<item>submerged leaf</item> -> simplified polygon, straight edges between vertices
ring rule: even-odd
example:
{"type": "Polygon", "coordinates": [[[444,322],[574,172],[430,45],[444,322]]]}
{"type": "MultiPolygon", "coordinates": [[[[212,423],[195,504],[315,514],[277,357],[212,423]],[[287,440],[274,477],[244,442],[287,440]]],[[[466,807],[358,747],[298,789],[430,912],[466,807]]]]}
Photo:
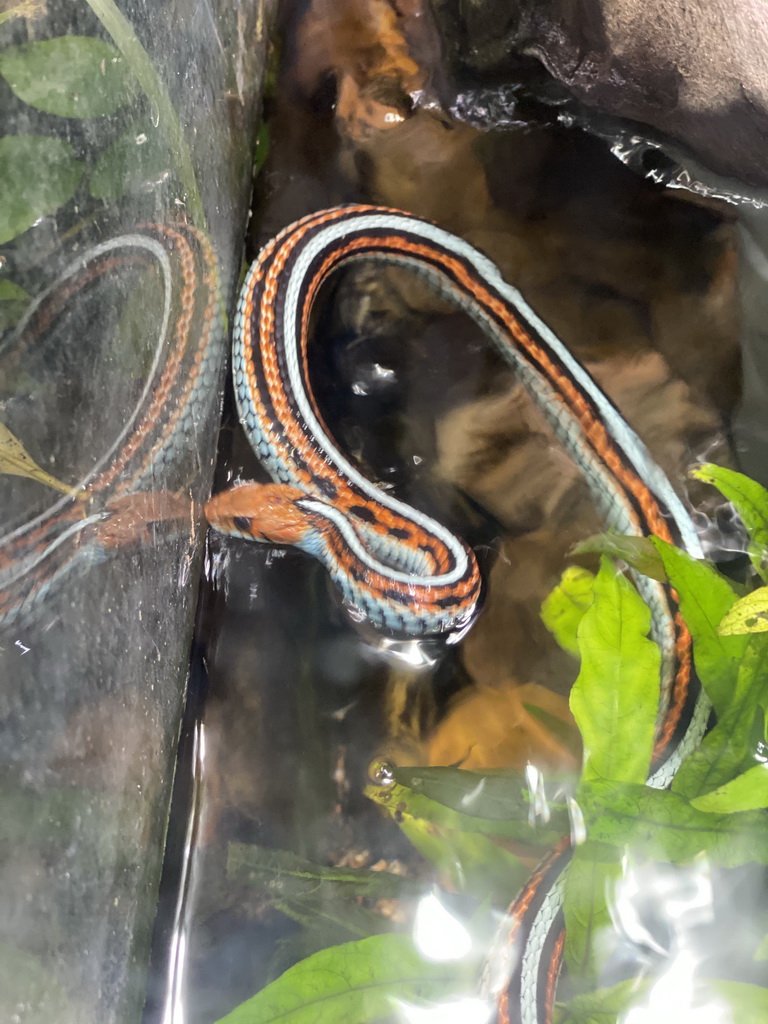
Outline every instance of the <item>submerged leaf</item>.
{"type": "Polygon", "coordinates": [[[749,535],[748,553],[753,565],[764,581],[768,583],[768,491],[762,485],[746,476],[733,470],[711,464],[705,464],[691,471],[691,476],[717,488],[725,498],[733,504],[749,535]]]}
{"type": "Polygon", "coordinates": [[[761,811],[748,811],[732,814],[712,814],[696,809],[683,797],[675,793],[637,785],[617,785],[596,782],[582,785],[579,792],[579,803],[585,818],[589,839],[621,847],[630,846],[635,854],[676,863],[686,863],[702,853],[707,853],[712,861],[724,867],[734,867],[749,863],[768,864],[768,814],[761,811]]]}
{"type": "Polygon", "coordinates": [[[715,813],[732,813],[759,809],[768,807],[768,764],[760,762],[719,788],[691,800],[691,805],[700,810],[715,813]]]}
{"type": "Polygon", "coordinates": [[[722,620],[719,626],[719,632],[721,636],[729,636],[762,632],[768,632],[768,586],[759,588],[736,601],[722,620]]]}
{"type": "MultiPolygon", "coordinates": [[[[530,825],[533,803],[524,772],[483,773],[448,767],[398,767],[393,770],[395,786],[399,786],[391,800],[398,800],[415,815],[450,828],[548,845],[553,844],[567,831],[569,822],[564,802],[551,801],[548,805],[550,826],[546,828],[530,825]]],[[[559,792],[568,781],[567,777],[553,780],[555,792],[559,792]]]]}
{"type": "Polygon", "coordinates": [[[615,882],[621,875],[620,852],[616,847],[589,841],[575,849],[566,877],[563,904],[563,909],[566,929],[565,958],[569,968],[581,978],[589,978],[594,985],[598,975],[597,951],[602,944],[601,937],[613,931],[610,908],[615,882]]]}
{"type": "Polygon", "coordinates": [[[218,1024],[362,1024],[393,1024],[398,1018],[397,1005],[401,1003],[434,1006],[470,987],[473,979],[454,962],[433,962],[420,956],[411,940],[399,935],[380,935],[323,950],[295,965],[256,995],[219,1020],[218,1024]]]}
{"type": "Polygon", "coordinates": [[[613,780],[638,783],[646,780],[652,752],[659,697],[660,675],[660,655],[658,647],[647,637],[651,623],[649,610],[627,579],[616,571],[608,559],[603,557],[600,570],[594,582],[594,602],[583,618],[577,633],[582,656],[580,673],[571,692],[571,708],[582,735],[585,752],[584,780],[613,780]]]}
{"type": "Polygon", "coordinates": [[[8,242],[37,222],[40,218],[54,212],[74,195],[82,175],[82,167],[69,143],[63,140],[45,136],[20,135],[0,137],[0,180],[2,184],[2,202],[0,206],[0,245],[8,242]]]}
{"type": "Polygon", "coordinates": [[[666,582],[667,578],[661,558],[649,538],[607,533],[600,533],[588,538],[571,548],[571,555],[594,554],[603,554],[623,561],[638,572],[661,582],[666,582]]]}
{"type": "Polygon", "coordinates": [[[284,898],[275,900],[274,906],[287,917],[301,925],[305,933],[314,932],[320,941],[312,948],[307,947],[304,956],[329,946],[381,933],[384,922],[382,915],[373,910],[357,904],[339,893],[328,892],[327,888],[313,897],[306,895],[298,899],[284,898]]]}
{"type": "Polygon", "coordinates": [[[577,656],[579,651],[576,633],[581,619],[592,602],[592,590],[594,574],[580,567],[570,567],[563,573],[560,581],[543,602],[541,612],[541,620],[563,649],[577,656]]]}
{"type": "Polygon", "coordinates": [[[18,98],[39,110],[56,115],[75,118],[88,118],[112,114],[132,98],[135,90],[135,82],[118,51],[99,39],[83,36],[67,35],[6,48],[0,52],[0,72],[18,98]]]}
{"type": "Polygon", "coordinates": [[[17,475],[38,481],[63,493],[70,494],[73,489],[44,471],[32,459],[18,440],[4,424],[0,421],[0,474],[17,475]]]}
{"type": "MultiPolygon", "coordinates": [[[[422,856],[435,865],[442,874],[445,884],[456,891],[467,893],[479,901],[488,900],[500,906],[508,905],[531,871],[521,860],[480,831],[477,825],[488,826],[479,819],[472,819],[422,797],[415,797],[405,787],[393,783],[387,786],[367,786],[365,793],[391,815],[404,834],[422,856]],[[473,831],[462,829],[468,823],[473,831]],[[415,813],[414,807],[419,807],[420,814],[415,813]]],[[[508,823],[494,822],[493,835],[503,834],[509,827],[508,823]]],[[[517,831],[533,835],[533,829],[514,822],[517,831]]]]}
{"type": "Polygon", "coordinates": [[[318,865],[285,850],[273,849],[242,843],[231,843],[228,848],[227,874],[233,880],[260,888],[274,899],[301,899],[307,896],[317,896],[335,891],[351,899],[369,898],[378,899],[420,895],[424,887],[408,879],[386,872],[347,868],[335,868],[318,865]]]}
{"type": "Polygon", "coordinates": [[[615,1024],[620,1015],[635,1004],[647,988],[647,982],[630,979],[609,988],[599,989],[576,996],[562,1008],[557,1018],[557,1024],[615,1024]]]}
{"type": "Polygon", "coordinates": [[[718,627],[738,596],[729,582],[710,565],[694,558],[658,538],[651,538],[662,559],[667,575],[678,594],[682,616],[693,637],[693,659],[699,679],[716,712],[720,715],[728,705],[736,678],[740,662],[746,648],[746,638],[721,636],[718,627]]]}

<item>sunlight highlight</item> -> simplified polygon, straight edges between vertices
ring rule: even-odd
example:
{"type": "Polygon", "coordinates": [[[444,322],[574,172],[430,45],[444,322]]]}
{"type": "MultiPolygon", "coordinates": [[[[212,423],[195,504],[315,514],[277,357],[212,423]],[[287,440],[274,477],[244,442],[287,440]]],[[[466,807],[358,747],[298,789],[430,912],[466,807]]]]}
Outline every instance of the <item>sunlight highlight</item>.
{"type": "Polygon", "coordinates": [[[471,997],[450,1002],[441,1003],[427,1007],[418,1006],[403,1002],[397,1001],[398,1019],[407,1024],[489,1024],[492,1018],[493,1009],[482,999],[475,997],[471,997]]]}
{"type": "Polygon", "coordinates": [[[436,961],[451,961],[463,959],[470,953],[473,941],[465,926],[446,909],[433,893],[421,899],[416,910],[413,937],[417,948],[427,958],[436,961]]]}

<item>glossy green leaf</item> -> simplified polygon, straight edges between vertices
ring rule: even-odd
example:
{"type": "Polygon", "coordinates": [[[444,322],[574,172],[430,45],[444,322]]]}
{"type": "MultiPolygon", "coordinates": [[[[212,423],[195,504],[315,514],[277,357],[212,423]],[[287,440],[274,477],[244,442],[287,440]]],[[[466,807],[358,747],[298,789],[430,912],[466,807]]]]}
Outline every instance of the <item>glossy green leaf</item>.
{"type": "Polygon", "coordinates": [[[362,1024],[395,1024],[398,1018],[397,1003],[434,1005],[469,987],[472,979],[454,962],[435,963],[420,956],[409,938],[396,935],[380,935],[323,950],[292,967],[255,996],[239,1006],[220,1020],[219,1024],[362,1024]]]}
{"type": "Polygon", "coordinates": [[[691,800],[691,805],[700,810],[713,813],[732,813],[759,809],[768,807],[768,763],[759,763],[725,784],[714,790],[691,800]]]}
{"type": "Polygon", "coordinates": [[[694,639],[693,654],[697,674],[716,712],[720,715],[728,705],[735,682],[740,662],[746,648],[746,638],[734,636],[728,637],[719,635],[719,625],[738,597],[729,582],[709,564],[695,559],[671,545],[657,538],[651,540],[662,558],[667,576],[679,595],[681,613],[694,639]]]}
{"type": "Polygon", "coordinates": [[[615,884],[621,873],[620,852],[616,847],[589,841],[575,849],[566,877],[563,905],[566,933],[564,956],[568,967],[581,979],[588,979],[592,985],[596,982],[600,965],[598,949],[604,953],[607,948],[604,938],[614,932],[609,907],[612,903],[615,884]]]}
{"type": "Polygon", "coordinates": [[[603,554],[623,561],[638,572],[661,582],[666,582],[666,575],[662,560],[649,538],[606,533],[602,533],[592,536],[574,546],[571,550],[571,555],[596,554],[603,554]]]}
{"type": "Polygon", "coordinates": [[[576,996],[556,1012],[556,1024],[615,1024],[620,1015],[637,1003],[647,989],[647,982],[630,979],[609,988],[598,989],[576,996]]]}
{"type": "Polygon", "coordinates": [[[170,176],[172,165],[170,153],[165,141],[158,131],[150,126],[145,130],[140,126],[134,125],[118,137],[113,144],[102,153],[90,177],[89,188],[91,195],[97,199],[113,201],[129,194],[156,187],[170,176]]]}
{"type": "Polygon", "coordinates": [[[112,114],[133,98],[136,84],[119,52],[107,43],[91,37],[68,35],[6,48],[0,52],[0,72],[18,98],[39,110],[64,117],[89,118],[112,114]]]}
{"type": "Polygon", "coordinates": [[[684,761],[673,782],[673,790],[691,799],[710,792],[728,783],[744,769],[750,753],[752,732],[755,719],[768,694],[768,636],[761,634],[751,636],[739,667],[733,692],[717,723],[700,744],[684,761]]]}
{"type": "Polygon", "coordinates": [[[705,851],[714,862],[724,867],[734,867],[749,863],[768,864],[768,814],[760,810],[731,814],[711,814],[696,809],[683,797],[675,793],[636,785],[616,785],[595,782],[583,785],[579,792],[579,800],[590,839],[622,847],[631,846],[633,853],[675,863],[686,863],[705,851]]]}
{"type": "Polygon", "coordinates": [[[753,565],[764,581],[768,583],[768,491],[762,485],[746,476],[733,470],[711,464],[705,464],[691,471],[691,476],[715,487],[732,503],[740,517],[749,535],[748,553],[753,565]]]}
{"type": "Polygon", "coordinates": [[[2,201],[0,205],[0,244],[10,241],[33,225],[39,219],[54,212],[74,195],[82,174],[82,166],[75,157],[73,149],[66,141],[45,136],[10,135],[0,138],[0,179],[2,183],[2,201]]]}
{"type": "MultiPolygon", "coordinates": [[[[478,830],[479,819],[471,819],[423,797],[415,797],[404,787],[394,783],[387,786],[368,786],[364,792],[388,813],[419,853],[437,867],[448,886],[482,901],[486,900],[500,906],[508,905],[531,871],[521,860],[478,830]],[[474,827],[473,832],[462,829],[464,823],[474,827]]],[[[534,833],[529,827],[527,833],[529,837],[534,833]]],[[[495,834],[499,834],[501,827],[496,827],[495,834]]]]}
{"type": "Polygon", "coordinates": [[[580,567],[570,567],[563,573],[560,581],[543,602],[541,610],[541,620],[563,649],[578,657],[579,651],[576,633],[583,615],[592,603],[592,590],[594,574],[580,567]]]}
{"type": "Polygon", "coordinates": [[[719,632],[722,636],[729,636],[761,632],[768,632],[768,586],[759,588],[736,601],[720,623],[719,632]]]}
{"type": "Polygon", "coordinates": [[[31,296],[20,286],[11,280],[0,280],[0,331],[3,331],[15,325],[25,311],[31,300],[31,296]]]}
{"type": "Polygon", "coordinates": [[[594,602],[584,616],[578,630],[578,638],[581,651],[581,670],[570,694],[570,706],[583,738],[585,757],[583,780],[613,780],[640,783],[646,779],[651,758],[659,699],[660,657],[658,648],[647,636],[651,623],[649,610],[627,579],[615,569],[607,557],[602,558],[600,570],[594,582],[594,602]]]}

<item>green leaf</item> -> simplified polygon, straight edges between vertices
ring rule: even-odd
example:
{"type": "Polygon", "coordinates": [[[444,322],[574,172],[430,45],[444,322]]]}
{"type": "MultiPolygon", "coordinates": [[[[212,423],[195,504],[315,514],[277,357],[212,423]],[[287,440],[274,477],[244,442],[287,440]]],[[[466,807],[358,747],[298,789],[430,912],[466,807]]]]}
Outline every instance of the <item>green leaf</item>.
{"type": "Polygon", "coordinates": [[[0,280],[0,331],[3,331],[15,325],[25,311],[31,301],[31,297],[21,286],[9,280],[0,280]]]}
{"type": "Polygon", "coordinates": [[[759,588],[736,601],[720,623],[719,632],[721,636],[728,636],[762,632],[768,632],[768,586],[759,588]]]}
{"type": "Polygon", "coordinates": [[[560,1009],[560,1014],[557,1018],[557,1024],[615,1024],[619,1015],[632,1007],[647,989],[648,982],[631,979],[619,983],[613,987],[600,989],[576,996],[560,1009]]]}
{"type": "Polygon", "coordinates": [[[581,979],[588,979],[594,986],[599,971],[598,948],[602,945],[605,953],[605,944],[600,941],[607,934],[614,934],[609,906],[616,883],[621,874],[620,851],[614,847],[589,841],[575,849],[566,877],[563,904],[566,934],[564,955],[569,969],[581,979]]]}
{"type": "MultiPolygon", "coordinates": [[[[548,805],[550,828],[540,831],[530,824],[533,808],[527,782],[523,773],[519,771],[484,773],[449,767],[399,767],[392,770],[395,782],[411,792],[400,794],[415,815],[467,831],[550,844],[569,831],[569,818],[564,802],[549,801],[548,805]],[[458,813],[446,818],[444,808],[458,813]]],[[[569,781],[566,777],[552,778],[554,788],[562,789],[569,781]]]]}
{"type": "Polygon", "coordinates": [[[699,679],[718,716],[727,708],[746,645],[746,638],[720,636],[719,625],[738,597],[729,582],[710,565],[697,560],[658,538],[651,539],[662,559],[667,576],[678,593],[682,616],[693,637],[693,657],[699,679]]]}
{"type": "Polygon", "coordinates": [[[374,899],[416,897],[423,893],[423,886],[411,880],[385,872],[346,868],[342,869],[317,865],[290,852],[241,843],[231,843],[228,848],[227,875],[231,880],[256,887],[275,900],[289,899],[298,900],[311,896],[327,898],[331,892],[339,893],[351,900],[366,898],[374,899]]]}
{"type": "MultiPolygon", "coordinates": [[[[304,923],[302,927],[277,941],[273,952],[269,959],[269,965],[264,978],[271,981],[301,961],[329,947],[365,937],[364,935],[340,934],[338,929],[328,925],[325,920],[318,920],[311,923],[304,923]]],[[[369,934],[380,934],[384,923],[382,915],[375,915],[378,921],[378,928],[369,934]]],[[[285,908],[279,908],[285,912],[285,908]]]]}
{"type": "Polygon", "coordinates": [[[157,130],[151,127],[144,130],[138,125],[134,125],[119,136],[111,146],[102,153],[92,173],[89,184],[90,194],[97,199],[114,201],[125,195],[156,186],[170,175],[172,166],[171,156],[165,140],[157,130]]]}
{"type": "Polygon", "coordinates": [[[739,1024],[764,1024],[768,1017],[768,988],[752,984],[727,980],[720,980],[708,979],[707,985],[726,1001],[731,1011],[730,1019],[739,1024]]]}
{"type": "Polygon", "coordinates": [[[578,638],[582,656],[580,673],[571,691],[570,706],[582,735],[585,753],[584,780],[607,779],[628,782],[641,782],[646,779],[652,753],[659,697],[660,674],[660,656],[658,648],[647,636],[651,623],[649,610],[627,579],[615,570],[605,555],[594,583],[594,601],[579,625],[578,638]]]}
{"type": "Polygon", "coordinates": [[[132,99],[135,91],[135,82],[119,52],[103,41],[91,37],[68,35],[0,50],[0,72],[18,98],[39,110],[64,117],[89,118],[112,114],[132,99]]]}
{"type": "Polygon", "coordinates": [[[768,582],[768,491],[760,484],[746,476],[733,470],[711,464],[705,464],[690,471],[692,477],[714,486],[732,503],[740,517],[749,535],[748,553],[753,565],[765,583],[768,582]]]}
{"type": "Polygon", "coordinates": [[[381,915],[370,909],[358,905],[335,894],[312,897],[306,896],[300,899],[276,899],[273,905],[287,917],[301,925],[305,932],[315,932],[319,939],[311,952],[336,944],[381,933],[384,921],[381,915]]]}
{"type": "Polygon", "coordinates": [[[601,554],[622,560],[638,572],[661,582],[666,582],[667,578],[661,558],[649,538],[607,533],[601,533],[592,536],[574,546],[570,551],[570,555],[601,554]]]}
{"type": "Polygon", "coordinates": [[[397,1021],[397,1002],[431,1005],[440,1002],[469,987],[472,979],[454,962],[438,963],[426,960],[419,955],[410,939],[395,935],[380,935],[326,949],[295,965],[256,995],[220,1020],[218,1024],[358,1024],[383,1024],[397,1021]]]}
{"type": "Polygon", "coordinates": [[[739,668],[733,693],[717,724],[682,764],[673,783],[673,790],[689,798],[699,797],[726,784],[742,771],[750,753],[752,732],[756,716],[768,692],[768,636],[760,634],[750,638],[739,668]]]}
{"type": "Polygon", "coordinates": [[[0,244],[8,242],[36,223],[40,218],[54,212],[74,195],[82,174],[82,166],[75,158],[73,149],[66,141],[44,136],[19,135],[0,137],[0,180],[3,184],[0,208],[0,244]]]}
{"type": "Polygon", "coordinates": [[[543,602],[541,610],[541,620],[563,649],[577,656],[579,652],[576,632],[583,615],[592,603],[592,590],[594,574],[585,569],[577,567],[570,567],[563,573],[560,581],[543,602]]]}
{"type": "Polygon", "coordinates": [[[713,813],[732,813],[768,807],[768,763],[759,763],[741,774],[729,782],[710,792],[691,800],[691,805],[700,810],[713,813]]]}
{"type": "MultiPolygon", "coordinates": [[[[497,905],[506,906],[529,876],[530,870],[520,859],[480,832],[478,826],[484,829],[488,825],[480,819],[471,819],[432,801],[414,795],[403,786],[391,782],[390,786],[366,786],[365,794],[381,806],[394,820],[407,838],[423,857],[435,865],[444,877],[447,885],[480,901],[488,900],[497,905]],[[462,829],[468,823],[472,831],[462,829]]],[[[494,834],[502,833],[505,823],[495,822],[494,834]]],[[[529,838],[535,833],[528,825],[527,834],[529,838]]]]}
{"type": "Polygon", "coordinates": [[[714,862],[724,867],[734,867],[749,863],[768,864],[768,814],[760,810],[730,814],[711,814],[696,809],[683,797],[675,793],[636,785],[616,785],[596,782],[582,785],[579,791],[579,804],[584,814],[588,837],[596,842],[603,842],[623,848],[629,845],[635,854],[676,863],[686,863],[705,851],[714,862]]]}

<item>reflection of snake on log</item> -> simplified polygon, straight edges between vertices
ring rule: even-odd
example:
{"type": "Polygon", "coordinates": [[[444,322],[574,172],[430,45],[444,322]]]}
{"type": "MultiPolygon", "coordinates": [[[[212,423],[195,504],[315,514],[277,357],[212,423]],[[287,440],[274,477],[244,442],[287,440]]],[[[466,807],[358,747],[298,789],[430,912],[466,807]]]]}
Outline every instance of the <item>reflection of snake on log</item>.
{"type": "Polygon", "coordinates": [[[210,404],[219,369],[223,335],[217,263],[208,238],[189,225],[145,225],[99,244],[73,261],[33,302],[2,347],[18,361],[33,344],[44,343],[47,332],[82,296],[104,278],[155,266],[162,282],[163,301],[151,366],[136,405],[107,450],[70,493],[41,514],[0,538],[0,627],[20,622],[39,610],[44,600],[73,574],[109,557],[113,552],[149,537],[152,522],[190,518],[190,497],[167,490],[169,470],[191,449],[201,412],[210,404]]]}

